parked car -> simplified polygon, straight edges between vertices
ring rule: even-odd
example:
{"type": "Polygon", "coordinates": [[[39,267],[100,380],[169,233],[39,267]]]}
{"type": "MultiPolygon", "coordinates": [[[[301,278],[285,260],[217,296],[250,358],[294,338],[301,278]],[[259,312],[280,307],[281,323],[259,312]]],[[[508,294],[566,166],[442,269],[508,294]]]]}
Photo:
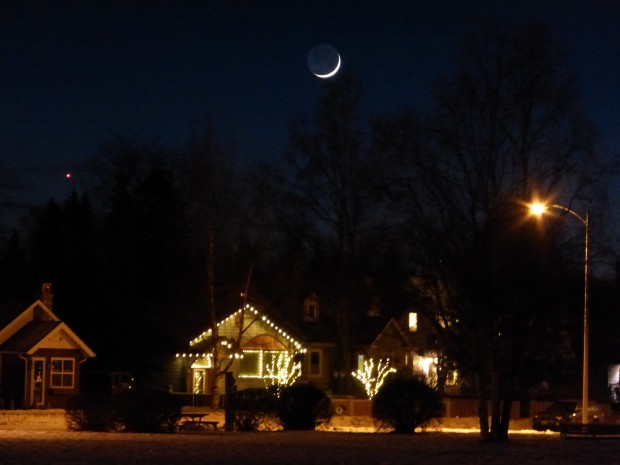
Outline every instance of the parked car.
{"type": "MultiPolygon", "coordinates": [[[[559,432],[564,424],[569,423],[582,423],[582,404],[581,400],[564,400],[555,402],[546,409],[533,415],[532,424],[534,430],[541,431],[549,430],[559,432]]],[[[588,407],[588,421],[592,423],[600,423],[604,422],[604,413],[599,405],[595,402],[589,402],[588,407]]]]}

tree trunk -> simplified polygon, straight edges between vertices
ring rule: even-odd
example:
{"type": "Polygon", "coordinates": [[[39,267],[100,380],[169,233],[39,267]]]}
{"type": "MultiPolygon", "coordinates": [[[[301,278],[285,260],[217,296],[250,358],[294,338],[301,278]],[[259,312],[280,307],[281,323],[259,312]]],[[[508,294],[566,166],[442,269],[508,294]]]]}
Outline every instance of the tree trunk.
{"type": "Polygon", "coordinates": [[[478,400],[478,412],[480,428],[480,434],[482,440],[488,440],[489,430],[488,412],[487,401],[485,391],[483,387],[484,385],[483,375],[480,371],[475,374],[475,379],[476,389],[478,400]]]}
{"type": "Polygon", "coordinates": [[[215,362],[215,356],[214,359],[214,366],[211,372],[212,373],[211,388],[210,405],[211,409],[215,410],[219,408],[220,398],[221,397],[219,388],[218,384],[220,376],[220,368],[221,364],[219,362],[215,362]]]}
{"type": "Polygon", "coordinates": [[[500,382],[501,374],[497,369],[493,369],[491,376],[491,401],[490,424],[489,421],[489,413],[487,407],[487,401],[484,395],[479,397],[479,408],[481,431],[481,440],[488,442],[503,442],[508,440],[508,431],[512,402],[510,399],[505,399],[506,394],[501,388],[500,382]]]}
{"type": "Polygon", "coordinates": [[[489,439],[489,417],[488,413],[487,402],[485,398],[478,398],[478,413],[479,417],[480,431],[481,439],[485,441],[489,439]]]}
{"type": "Polygon", "coordinates": [[[208,226],[207,233],[207,251],[208,255],[207,272],[207,290],[209,302],[209,317],[213,347],[212,351],[213,359],[213,366],[211,372],[211,395],[210,404],[212,409],[219,408],[220,395],[218,383],[221,373],[221,363],[219,355],[219,340],[217,321],[217,315],[215,303],[214,271],[215,235],[212,226],[208,226]]]}
{"type": "Polygon", "coordinates": [[[508,440],[508,433],[511,413],[512,407],[512,399],[504,399],[502,406],[502,417],[499,426],[498,434],[501,439],[499,439],[504,441],[508,440]]]}

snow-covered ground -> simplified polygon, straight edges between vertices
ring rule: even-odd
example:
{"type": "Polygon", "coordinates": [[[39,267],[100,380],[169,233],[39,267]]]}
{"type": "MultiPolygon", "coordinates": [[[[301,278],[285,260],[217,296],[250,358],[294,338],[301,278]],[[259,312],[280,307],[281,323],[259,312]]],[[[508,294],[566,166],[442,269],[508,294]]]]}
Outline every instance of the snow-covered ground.
{"type": "Polygon", "coordinates": [[[446,465],[491,464],[560,464],[564,465],[583,464],[620,465],[618,442],[614,440],[565,440],[556,435],[515,435],[508,444],[481,444],[476,434],[442,433],[438,432],[408,435],[370,433],[310,432],[214,432],[195,434],[84,433],[48,430],[35,431],[19,430],[1,430],[0,435],[0,464],[5,465],[109,465],[147,464],[152,465],[194,464],[233,465],[291,464],[300,465],[389,464],[446,465]]]}
{"type": "Polygon", "coordinates": [[[560,464],[564,465],[583,464],[620,465],[620,442],[616,440],[567,440],[554,433],[535,433],[526,429],[512,430],[509,444],[482,444],[476,431],[474,419],[454,419],[450,424],[437,425],[432,430],[414,435],[399,435],[371,432],[375,430],[370,419],[338,418],[323,431],[297,432],[274,431],[249,433],[217,431],[194,433],[158,434],[70,432],[65,429],[48,427],[44,429],[2,426],[0,430],[0,465],[109,465],[147,464],[152,465],[196,464],[229,465],[293,464],[298,465],[391,464],[444,465],[493,464],[560,464]]]}

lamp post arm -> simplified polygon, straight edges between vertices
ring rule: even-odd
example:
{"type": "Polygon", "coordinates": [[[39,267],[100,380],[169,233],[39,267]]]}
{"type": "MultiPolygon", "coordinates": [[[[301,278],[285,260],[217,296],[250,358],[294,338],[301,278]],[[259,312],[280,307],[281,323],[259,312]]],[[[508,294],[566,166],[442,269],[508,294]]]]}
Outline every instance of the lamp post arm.
{"type": "Polygon", "coordinates": [[[586,212],[586,216],[585,218],[583,217],[573,210],[569,208],[562,205],[557,204],[553,204],[552,207],[560,210],[570,214],[572,215],[580,221],[585,225],[587,230],[588,224],[588,212],[586,212]]]}

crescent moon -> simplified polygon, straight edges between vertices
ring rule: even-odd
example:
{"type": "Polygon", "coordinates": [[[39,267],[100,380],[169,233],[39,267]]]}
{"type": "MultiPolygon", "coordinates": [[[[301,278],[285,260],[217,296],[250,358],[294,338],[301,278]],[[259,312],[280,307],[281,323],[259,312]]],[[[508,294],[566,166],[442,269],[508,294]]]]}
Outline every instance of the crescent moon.
{"type": "Polygon", "coordinates": [[[316,76],[322,79],[328,78],[334,76],[338,71],[341,65],[341,58],[339,54],[338,55],[338,62],[335,68],[330,72],[326,74],[320,74],[314,73],[315,75],[316,76]]]}

